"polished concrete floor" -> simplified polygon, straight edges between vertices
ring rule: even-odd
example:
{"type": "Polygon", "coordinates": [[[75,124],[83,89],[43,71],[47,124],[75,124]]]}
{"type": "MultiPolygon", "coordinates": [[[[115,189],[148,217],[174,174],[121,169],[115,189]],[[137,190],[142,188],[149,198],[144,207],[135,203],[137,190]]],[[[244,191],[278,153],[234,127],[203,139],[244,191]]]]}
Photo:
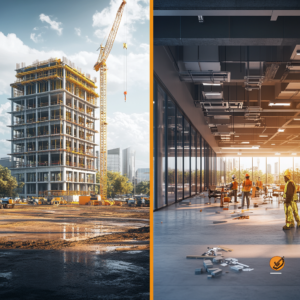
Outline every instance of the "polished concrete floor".
{"type": "Polygon", "coordinates": [[[267,204],[261,204],[264,200],[260,198],[251,199],[250,211],[244,211],[243,215],[249,215],[250,219],[238,220],[234,219],[233,211],[240,213],[239,205],[230,204],[228,212],[220,208],[219,202],[206,205],[208,198],[193,197],[189,206],[176,204],[155,212],[154,217],[154,300],[234,299],[298,299],[300,294],[300,229],[296,228],[283,232],[282,227],[285,223],[284,206],[275,199],[267,204]],[[195,276],[195,269],[203,266],[203,260],[186,259],[186,255],[200,255],[207,250],[207,247],[214,247],[219,245],[233,249],[233,252],[223,252],[224,257],[231,257],[236,258],[242,263],[248,265],[255,270],[248,272],[237,273],[228,267],[224,267],[214,264],[223,270],[223,274],[217,278],[207,279],[207,273],[195,276]],[[270,259],[274,256],[285,256],[285,265],[280,274],[269,274],[274,271],[269,266],[270,259]],[[259,208],[253,208],[253,202],[259,203],[259,208]],[[225,223],[213,224],[214,221],[228,221],[225,223]],[[221,214],[216,214],[217,210],[221,214]]]}

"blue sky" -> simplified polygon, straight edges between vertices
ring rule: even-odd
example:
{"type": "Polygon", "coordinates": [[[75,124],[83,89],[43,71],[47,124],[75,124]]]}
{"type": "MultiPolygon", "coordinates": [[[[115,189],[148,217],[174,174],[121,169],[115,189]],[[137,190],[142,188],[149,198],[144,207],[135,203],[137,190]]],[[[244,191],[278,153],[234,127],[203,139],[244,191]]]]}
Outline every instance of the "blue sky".
{"type": "MultiPolygon", "coordinates": [[[[57,1],[40,1],[30,0],[26,1],[6,1],[2,1],[0,14],[0,141],[3,146],[0,150],[0,157],[8,156],[10,146],[6,139],[10,138],[10,129],[5,127],[10,123],[10,117],[6,112],[11,108],[7,99],[10,95],[10,85],[14,80],[16,63],[24,62],[28,65],[32,64],[35,59],[42,60],[52,57],[62,58],[64,55],[85,72],[97,77],[97,85],[99,81],[99,73],[93,72],[93,66],[97,59],[99,46],[109,32],[121,0],[57,1]]],[[[126,5],[126,10],[119,29],[115,43],[107,62],[108,69],[108,103],[107,108],[108,124],[108,148],[125,148],[131,146],[136,149],[136,167],[149,167],[149,38],[149,0],[130,0],[126,5]],[[126,35],[128,45],[127,56],[128,72],[127,91],[128,95],[126,104],[123,97],[124,86],[124,55],[123,44],[126,35]]]]}

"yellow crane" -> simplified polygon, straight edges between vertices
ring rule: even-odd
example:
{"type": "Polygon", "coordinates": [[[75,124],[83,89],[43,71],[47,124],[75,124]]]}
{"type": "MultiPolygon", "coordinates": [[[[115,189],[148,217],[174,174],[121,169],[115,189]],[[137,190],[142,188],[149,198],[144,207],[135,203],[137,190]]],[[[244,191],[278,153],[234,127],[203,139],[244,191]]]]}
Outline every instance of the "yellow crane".
{"type": "Polygon", "coordinates": [[[102,200],[106,200],[107,192],[107,122],[106,118],[107,104],[107,70],[106,61],[110,53],[114,43],[116,36],[121,20],[124,9],[126,4],[126,0],[123,0],[117,12],[112,28],[110,32],[107,41],[104,47],[101,43],[99,56],[94,68],[96,71],[100,71],[100,143],[99,147],[100,161],[100,193],[102,200]]]}

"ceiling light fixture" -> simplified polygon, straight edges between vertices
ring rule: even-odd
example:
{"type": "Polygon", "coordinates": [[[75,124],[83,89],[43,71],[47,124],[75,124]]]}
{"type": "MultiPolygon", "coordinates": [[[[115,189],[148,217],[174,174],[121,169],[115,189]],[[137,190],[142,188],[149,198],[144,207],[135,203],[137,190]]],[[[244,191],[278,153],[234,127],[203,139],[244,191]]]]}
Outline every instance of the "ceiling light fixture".
{"type": "Polygon", "coordinates": [[[234,137],[238,137],[240,136],[236,136],[234,137]]]}
{"type": "Polygon", "coordinates": [[[276,144],[272,144],[270,145],[274,145],[276,144]]]}
{"type": "Polygon", "coordinates": [[[300,118],[294,118],[295,121],[300,121],[300,118]]]}
{"type": "Polygon", "coordinates": [[[290,106],[290,103],[269,103],[269,106],[290,106]]]}
{"type": "Polygon", "coordinates": [[[280,155],[280,153],[275,153],[275,155],[280,155]]]}
{"type": "Polygon", "coordinates": [[[203,85],[208,86],[208,85],[211,86],[221,86],[221,84],[219,83],[203,83],[203,85]]]}
{"type": "Polygon", "coordinates": [[[240,142],[243,144],[249,144],[249,142],[240,142]]]}
{"type": "Polygon", "coordinates": [[[259,137],[268,137],[268,135],[259,135],[259,137]]]}
{"type": "Polygon", "coordinates": [[[243,154],[239,152],[236,154],[241,155],[243,154]]]}
{"type": "Polygon", "coordinates": [[[278,129],[278,132],[284,132],[286,130],[284,129],[278,129]]]}
{"type": "Polygon", "coordinates": [[[207,96],[219,96],[222,94],[220,93],[214,93],[208,92],[204,94],[207,96]]]}
{"type": "Polygon", "coordinates": [[[297,155],[297,153],[293,153],[290,155],[297,155]]]}
{"type": "Polygon", "coordinates": [[[245,150],[259,149],[259,146],[253,146],[251,147],[222,147],[222,149],[227,150],[239,150],[243,149],[243,150],[247,149],[245,150]]]}

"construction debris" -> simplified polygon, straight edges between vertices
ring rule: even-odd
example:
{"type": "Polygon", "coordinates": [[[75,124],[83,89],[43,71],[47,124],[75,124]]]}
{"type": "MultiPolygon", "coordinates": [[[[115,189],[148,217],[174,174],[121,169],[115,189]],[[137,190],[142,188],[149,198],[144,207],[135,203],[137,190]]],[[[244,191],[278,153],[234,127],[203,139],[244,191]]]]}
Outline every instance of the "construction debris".
{"type": "Polygon", "coordinates": [[[216,246],[220,249],[219,250],[228,252],[232,252],[233,250],[232,249],[221,246],[216,246]]]}
{"type": "Polygon", "coordinates": [[[233,270],[238,272],[242,270],[244,268],[241,266],[235,265],[237,266],[231,266],[230,268],[233,270]]]}
{"type": "Polygon", "coordinates": [[[212,275],[207,275],[207,278],[210,279],[212,278],[212,275]]]}
{"type": "Polygon", "coordinates": [[[217,214],[220,214],[220,212],[218,211],[214,212],[217,214]]]}
{"type": "Polygon", "coordinates": [[[227,263],[221,263],[223,264],[219,264],[224,267],[228,265],[227,263]]]}
{"type": "Polygon", "coordinates": [[[217,257],[213,258],[213,262],[218,263],[220,263],[223,259],[223,258],[219,256],[215,256],[217,257]]]}
{"type": "Polygon", "coordinates": [[[211,260],[205,260],[204,259],[203,264],[205,268],[207,272],[208,270],[208,269],[213,267],[213,264],[211,260]]]}
{"type": "Polygon", "coordinates": [[[226,221],[213,221],[213,224],[226,223],[228,222],[226,221]]]}
{"type": "Polygon", "coordinates": [[[250,268],[249,268],[245,268],[241,270],[246,271],[250,271],[255,270],[250,268]]]}
{"type": "Polygon", "coordinates": [[[258,207],[258,204],[256,203],[254,203],[254,207],[258,207]]]}
{"type": "Polygon", "coordinates": [[[218,269],[214,271],[210,274],[214,277],[217,276],[218,276],[222,274],[222,269],[218,269]]]}
{"type": "Polygon", "coordinates": [[[216,256],[199,255],[201,256],[191,255],[186,256],[187,259],[205,259],[203,258],[208,259],[212,259],[216,256]]]}
{"type": "Polygon", "coordinates": [[[240,216],[236,218],[233,219],[240,219],[238,220],[243,219],[249,219],[249,216],[240,216]]]}

